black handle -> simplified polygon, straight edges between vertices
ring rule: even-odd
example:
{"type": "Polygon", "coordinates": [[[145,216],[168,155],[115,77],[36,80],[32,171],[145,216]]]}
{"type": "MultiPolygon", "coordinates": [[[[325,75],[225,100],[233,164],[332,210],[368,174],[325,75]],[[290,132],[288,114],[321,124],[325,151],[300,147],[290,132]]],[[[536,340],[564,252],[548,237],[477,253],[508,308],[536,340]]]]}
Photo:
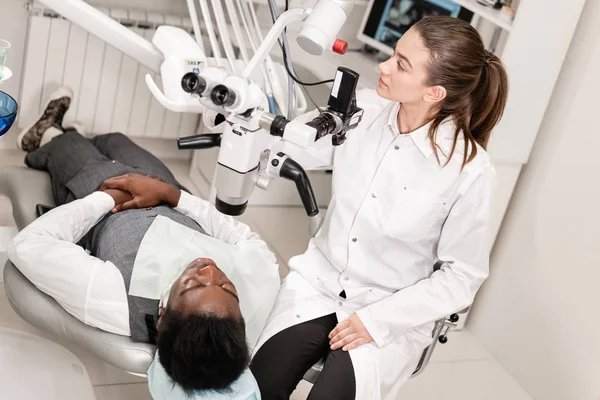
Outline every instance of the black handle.
{"type": "Polygon", "coordinates": [[[319,210],[312,188],[310,181],[304,169],[297,162],[290,158],[287,158],[284,162],[281,168],[280,175],[283,178],[291,180],[295,182],[298,192],[308,216],[312,217],[318,214],[319,210]]]}
{"type": "Polygon", "coordinates": [[[177,141],[178,149],[183,150],[208,149],[214,147],[219,147],[221,142],[221,138],[222,134],[201,134],[197,135],[179,138],[177,141]]]}

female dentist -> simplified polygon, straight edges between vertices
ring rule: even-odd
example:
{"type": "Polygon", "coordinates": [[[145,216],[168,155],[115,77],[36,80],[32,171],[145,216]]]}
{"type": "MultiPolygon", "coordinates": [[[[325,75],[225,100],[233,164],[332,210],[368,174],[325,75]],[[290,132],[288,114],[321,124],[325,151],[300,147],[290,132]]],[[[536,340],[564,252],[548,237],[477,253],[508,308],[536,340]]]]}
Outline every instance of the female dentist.
{"type": "Polygon", "coordinates": [[[291,154],[297,159],[309,157],[328,165],[333,157],[333,193],[322,228],[310,242],[305,253],[290,260],[290,273],[284,281],[266,327],[256,348],[251,369],[258,382],[263,400],[288,399],[307,370],[320,359],[325,358],[324,367],[309,396],[310,400],[361,399],[396,399],[401,386],[412,374],[424,348],[430,345],[433,322],[470,305],[478,289],[488,274],[488,236],[495,172],[485,148],[492,129],[501,118],[507,97],[507,76],[501,61],[486,50],[477,31],[466,22],[451,17],[432,17],[419,20],[397,43],[394,56],[379,65],[381,74],[376,91],[362,91],[357,94],[358,103],[365,111],[362,122],[348,134],[347,141],[334,152],[329,140],[321,140],[306,154],[291,154]],[[433,272],[433,266],[439,260],[446,262],[440,270],[433,272]]]}

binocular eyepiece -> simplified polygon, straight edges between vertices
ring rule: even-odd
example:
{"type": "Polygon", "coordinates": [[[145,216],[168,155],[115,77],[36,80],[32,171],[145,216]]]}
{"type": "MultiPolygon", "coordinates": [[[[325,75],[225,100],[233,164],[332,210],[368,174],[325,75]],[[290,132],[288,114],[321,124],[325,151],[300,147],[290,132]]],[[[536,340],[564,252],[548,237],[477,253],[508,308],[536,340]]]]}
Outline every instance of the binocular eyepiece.
{"type": "MultiPolygon", "coordinates": [[[[193,72],[189,72],[184,75],[181,81],[182,89],[187,93],[201,95],[207,90],[208,85],[206,80],[202,77],[193,72]]],[[[210,98],[213,103],[218,106],[230,106],[234,104],[236,100],[236,94],[223,85],[219,84],[212,89],[210,94],[210,98]]]]}
{"type": "Polygon", "coordinates": [[[182,89],[187,93],[200,95],[206,90],[207,84],[205,79],[192,72],[189,72],[184,75],[181,82],[182,89]]]}
{"type": "Polygon", "coordinates": [[[235,103],[236,99],[236,94],[223,85],[216,85],[213,89],[210,96],[213,103],[218,106],[231,106],[235,103]]]}

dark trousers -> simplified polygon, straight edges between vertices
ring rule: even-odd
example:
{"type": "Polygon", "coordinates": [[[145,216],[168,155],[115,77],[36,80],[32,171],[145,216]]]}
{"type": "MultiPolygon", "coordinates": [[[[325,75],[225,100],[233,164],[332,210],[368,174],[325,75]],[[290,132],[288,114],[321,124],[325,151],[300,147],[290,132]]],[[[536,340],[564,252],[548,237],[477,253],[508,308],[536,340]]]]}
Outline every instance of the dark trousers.
{"type": "Polygon", "coordinates": [[[96,136],[92,139],[86,139],[74,130],[70,130],[63,134],[56,137],[47,144],[32,152],[28,153],[25,159],[26,165],[35,169],[48,171],[51,176],[54,200],[58,206],[86,196],[99,189],[105,180],[112,177],[130,173],[153,176],[187,191],[179,184],[166,166],[152,154],[136,145],[126,136],[120,133],[114,133],[96,136]]]}
{"type": "Polygon", "coordinates": [[[288,399],[304,375],[316,362],[325,357],[325,363],[322,371],[310,392],[308,400],[355,400],[356,386],[354,370],[349,353],[339,349],[331,352],[328,336],[338,322],[335,313],[290,327],[278,333],[268,340],[258,351],[252,361],[250,368],[258,383],[263,400],[279,400],[288,399]]]}

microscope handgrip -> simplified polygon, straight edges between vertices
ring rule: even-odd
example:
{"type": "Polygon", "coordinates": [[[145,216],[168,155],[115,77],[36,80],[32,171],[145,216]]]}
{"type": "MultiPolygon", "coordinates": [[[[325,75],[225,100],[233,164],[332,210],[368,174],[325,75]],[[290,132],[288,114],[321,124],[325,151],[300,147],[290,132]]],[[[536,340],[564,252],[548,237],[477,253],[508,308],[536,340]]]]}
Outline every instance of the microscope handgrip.
{"type": "Polygon", "coordinates": [[[281,168],[280,175],[283,178],[291,180],[295,182],[298,192],[308,216],[312,217],[318,214],[319,210],[312,188],[310,181],[304,169],[297,162],[290,158],[287,158],[284,162],[281,168]]]}
{"type": "Polygon", "coordinates": [[[221,138],[222,134],[202,134],[179,138],[177,141],[178,149],[183,150],[187,150],[206,149],[214,147],[219,147],[221,142],[221,138]]]}

